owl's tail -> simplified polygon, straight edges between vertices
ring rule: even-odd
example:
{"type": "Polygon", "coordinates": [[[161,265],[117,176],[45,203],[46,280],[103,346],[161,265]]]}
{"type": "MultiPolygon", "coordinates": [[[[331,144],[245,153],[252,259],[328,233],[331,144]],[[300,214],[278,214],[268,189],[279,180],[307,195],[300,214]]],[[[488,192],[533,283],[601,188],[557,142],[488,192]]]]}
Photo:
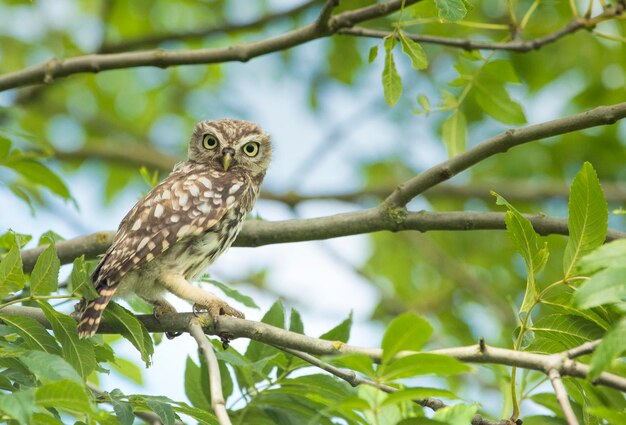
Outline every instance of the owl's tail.
{"type": "Polygon", "coordinates": [[[112,298],[116,288],[115,286],[105,286],[100,289],[98,289],[99,297],[91,301],[83,311],[77,326],[78,335],[81,339],[93,336],[97,331],[104,310],[112,298]]]}

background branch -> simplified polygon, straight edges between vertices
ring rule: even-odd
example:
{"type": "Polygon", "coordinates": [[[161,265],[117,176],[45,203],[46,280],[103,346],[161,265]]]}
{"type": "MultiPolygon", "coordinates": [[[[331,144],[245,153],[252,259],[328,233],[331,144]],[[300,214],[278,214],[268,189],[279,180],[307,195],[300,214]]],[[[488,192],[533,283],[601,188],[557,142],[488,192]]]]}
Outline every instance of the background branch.
{"type": "Polygon", "coordinates": [[[316,39],[329,36],[341,29],[395,12],[402,7],[416,3],[421,0],[392,0],[385,3],[377,4],[345,12],[332,16],[326,25],[320,26],[317,21],[284,34],[259,41],[221,48],[169,51],[157,50],[104,54],[95,54],[70,58],[61,60],[53,59],[42,64],[0,76],[0,91],[34,84],[51,83],[60,78],[80,73],[95,73],[110,70],[149,66],[164,68],[175,65],[210,64],[237,61],[245,62],[256,57],[294,47],[316,39]]]}
{"type": "Polygon", "coordinates": [[[274,22],[279,21],[283,19],[297,16],[310,8],[320,2],[319,0],[310,0],[294,7],[283,11],[271,13],[254,20],[243,23],[229,23],[173,33],[161,34],[157,34],[120,41],[116,43],[105,43],[100,50],[100,53],[111,53],[150,47],[169,41],[183,41],[196,39],[218,34],[235,32],[256,30],[274,22]]]}

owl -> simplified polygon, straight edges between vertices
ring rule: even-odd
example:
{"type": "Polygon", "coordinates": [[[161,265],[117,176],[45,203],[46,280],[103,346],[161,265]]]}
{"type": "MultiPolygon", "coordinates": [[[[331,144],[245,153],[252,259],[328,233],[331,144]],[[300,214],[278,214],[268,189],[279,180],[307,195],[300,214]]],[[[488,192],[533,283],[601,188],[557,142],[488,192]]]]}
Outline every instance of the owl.
{"type": "Polygon", "coordinates": [[[99,296],[90,302],[83,300],[78,325],[78,335],[82,338],[90,337],[97,331],[103,311],[113,297],[126,297],[132,294],[137,295],[152,305],[156,317],[177,312],[163,296],[167,291],[193,303],[195,309],[205,309],[214,319],[221,314],[244,318],[243,314],[216,296],[190,283],[223,253],[235,240],[247,215],[253,208],[272,155],[270,138],[257,124],[234,119],[223,119],[215,121],[201,121],[195,127],[188,147],[188,160],[177,164],[171,174],[144,196],[123,219],[112,243],[93,273],[92,281],[99,296]]]}

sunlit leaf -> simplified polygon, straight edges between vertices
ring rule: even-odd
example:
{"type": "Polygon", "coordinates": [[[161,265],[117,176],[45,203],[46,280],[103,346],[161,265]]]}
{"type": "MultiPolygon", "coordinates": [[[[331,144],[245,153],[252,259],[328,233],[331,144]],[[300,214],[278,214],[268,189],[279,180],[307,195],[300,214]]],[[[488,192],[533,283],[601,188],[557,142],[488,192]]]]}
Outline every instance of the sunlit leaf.
{"type": "Polygon", "coordinates": [[[84,386],[71,380],[62,380],[55,382],[45,384],[38,388],[36,392],[36,404],[40,406],[51,407],[58,409],[66,410],[70,412],[90,414],[94,409],[84,386]]]}
{"type": "Polygon", "coordinates": [[[20,361],[27,367],[43,382],[66,380],[70,380],[82,385],[83,381],[74,368],[61,357],[57,355],[41,351],[29,351],[20,356],[20,361]]]}
{"type": "Polygon", "coordinates": [[[428,64],[428,61],[424,52],[420,44],[416,42],[409,38],[402,30],[398,32],[403,52],[408,55],[411,60],[412,65],[414,69],[421,70],[427,68],[428,64]]]}
{"type": "Polygon", "coordinates": [[[22,267],[22,262],[18,246],[14,246],[2,260],[0,263],[0,298],[3,298],[10,294],[20,290],[24,287],[25,279],[22,267]]]}
{"type": "Polygon", "coordinates": [[[37,259],[31,275],[31,293],[35,295],[45,295],[57,290],[58,284],[58,278],[60,266],[60,261],[57,256],[55,246],[51,244],[47,247],[37,259]]]}
{"type": "Polygon", "coordinates": [[[33,389],[28,389],[8,394],[0,394],[0,410],[10,417],[17,420],[22,424],[30,423],[30,419],[35,409],[35,393],[33,389]]]}
{"type": "Polygon", "coordinates": [[[369,63],[373,63],[377,57],[378,53],[378,45],[375,45],[370,48],[368,56],[368,61],[369,63]]]}
{"type": "Polygon", "coordinates": [[[469,406],[462,404],[457,404],[453,406],[448,406],[437,410],[433,416],[433,419],[443,422],[450,425],[466,425],[472,422],[472,419],[476,413],[478,406],[476,405],[469,406]]]}
{"type": "Polygon", "coordinates": [[[584,274],[589,274],[605,268],[615,267],[617,268],[624,267],[624,258],[626,258],[626,239],[617,239],[619,240],[612,241],[601,246],[589,254],[583,257],[579,262],[576,270],[584,274]]]}
{"type": "Polygon", "coordinates": [[[602,341],[593,354],[590,366],[590,370],[588,378],[592,380],[599,376],[600,373],[610,365],[612,361],[626,351],[626,318],[622,318],[602,339],[602,341]]]}
{"type": "Polygon", "coordinates": [[[203,277],[200,281],[208,283],[220,289],[226,296],[235,300],[239,302],[248,307],[255,308],[259,308],[252,298],[232,288],[227,285],[213,279],[203,277]]]}
{"type": "Polygon", "coordinates": [[[396,43],[396,39],[394,37],[390,37],[385,40],[384,46],[385,48],[385,60],[382,79],[384,94],[385,99],[390,106],[394,106],[400,98],[402,91],[402,84],[401,79],[397,71],[393,55],[393,49],[396,43]]]}
{"type": "Polygon", "coordinates": [[[116,303],[110,302],[107,307],[103,312],[103,317],[109,322],[113,324],[120,330],[120,334],[130,341],[135,348],[140,352],[143,361],[149,368],[151,361],[151,357],[154,352],[154,348],[152,340],[149,336],[146,339],[147,331],[142,323],[130,312],[123,307],[116,303]]]}
{"type": "Polygon", "coordinates": [[[198,366],[188,355],[186,362],[184,381],[185,394],[193,406],[204,410],[211,411],[210,392],[207,373],[202,371],[200,366],[198,366]]]}
{"type": "Polygon", "coordinates": [[[350,333],[352,325],[352,312],[350,312],[349,316],[343,321],[339,324],[330,330],[319,336],[320,340],[321,339],[336,341],[347,342],[350,337],[350,333]]]}
{"type": "Polygon", "coordinates": [[[453,399],[459,398],[456,395],[449,391],[435,388],[417,387],[408,388],[402,389],[389,395],[382,404],[382,406],[390,404],[396,404],[418,399],[425,399],[433,397],[453,399]]]}
{"type": "Polygon", "coordinates": [[[454,375],[467,372],[471,370],[469,366],[452,357],[438,354],[428,353],[416,353],[396,360],[380,368],[381,377],[387,380],[392,380],[428,374],[445,375],[454,375]]]}
{"type": "MultiPolygon", "coordinates": [[[[277,300],[266,313],[261,320],[261,322],[283,329],[285,328],[285,319],[284,308],[281,301],[277,300]]],[[[253,362],[272,355],[275,354],[276,350],[266,344],[256,341],[251,341],[246,351],[246,358],[253,362]]]]}
{"type": "Polygon", "coordinates": [[[448,156],[451,158],[463,152],[466,146],[467,132],[467,124],[465,116],[460,110],[456,110],[453,114],[448,117],[443,123],[442,132],[443,141],[446,146],[448,152],[448,156]]]}
{"type": "Polygon", "coordinates": [[[467,9],[463,0],[434,0],[438,11],[439,18],[444,21],[451,22],[457,21],[463,18],[467,14],[467,9]]]}
{"type": "Polygon", "coordinates": [[[564,274],[565,278],[569,277],[579,259],[601,245],[605,241],[608,223],[608,206],[603,194],[597,175],[591,164],[586,162],[573,181],[570,192],[568,225],[569,237],[563,260],[564,274]]]}
{"type": "Polygon", "coordinates": [[[94,350],[91,344],[88,340],[79,340],[76,329],[76,322],[68,316],[55,311],[50,305],[40,300],[39,304],[43,312],[50,323],[56,337],[61,344],[63,357],[66,361],[72,365],[82,377],[86,377],[95,369],[96,365],[94,350]]]}
{"type": "Polygon", "coordinates": [[[432,328],[426,320],[413,313],[404,313],[393,320],[389,325],[383,337],[382,346],[383,350],[382,363],[387,363],[394,355],[403,350],[412,351],[419,351],[432,333],[432,328]]]}
{"type": "Polygon", "coordinates": [[[44,351],[53,354],[60,354],[61,351],[56,341],[40,323],[30,317],[18,316],[0,315],[0,320],[15,329],[24,340],[24,344],[27,348],[44,351]]]}
{"type": "Polygon", "coordinates": [[[610,268],[601,271],[594,275],[581,286],[574,296],[575,305],[581,308],[590,308],[601,305],[620,302],[626,299],[626,267],[610,268]]]}
{"type": "Polygon", "coordinates": [[[16,171],[31,182],[45,187],[53,193],[58,195],[66,199],[70,199],[70,194],[64,182],[53,172],[48,168],[39,162],[27,159],[21,159],[7,163],[5,165],[16,171]]]}

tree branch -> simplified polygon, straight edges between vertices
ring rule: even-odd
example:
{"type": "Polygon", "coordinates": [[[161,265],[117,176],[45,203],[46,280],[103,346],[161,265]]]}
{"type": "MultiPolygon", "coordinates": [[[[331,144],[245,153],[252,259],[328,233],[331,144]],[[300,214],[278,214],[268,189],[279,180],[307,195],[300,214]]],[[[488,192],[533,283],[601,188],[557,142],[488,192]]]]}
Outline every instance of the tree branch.
{"type": "MultiPolygon", "coordinates": [[[[272,345],[272,346],[295,356],[317,367],[330,373],[347,382],[354,387],[361,385],[367,385],[378,389],[389,394],[397,392],[398,389],[388,385],[359,377],[353,370],[345,370],[338,368],[307,353],[293,349],[272,345]]],[[[428,398],[430,399],[415,399],[412,401],[424,407],[428,407],[434,411],[448,406],[440,400],[428,398]]],[[[476,414],[471,421],[471,425],[512,425],[511,421],[505,420],[494,421],[484,418],[480,415],[476,414]]]]}
{"type": "MultiPolygon", "coordinates": [[[[309,353],[313,355],[336,355],[350,353],[362,354],[370,357],[376,362],[380,362],[382,357],[382,349],[359,347],[328,340],[322,340],[282,329],[263,323],[226,316],[219,316],[215,326],[211,325],[203,328],[205,333],[212,335],[226,336],[230,339],[245,338],[309,353]]],[[[538,354],[488,346],[484,344],[433,350],[427,352],[450,356],[467,363],[498,364],[546,372],[552,369],[559,371],[560,375],[586,379],[589,373],[589,366],[568,358],[566,352],[553,354],[538,354]]],[[[151,315],[136,315],[137,319],[141,321],[149,332],[187,332],[190,321],[196,318],[193,313],[179,313],[162,316],[158,319],[151,315]]],[[[0,310],[5,315],[30,317],[51,330],[50,324],[40,309],[26,306],[8,306],[0,310]]],[[[626,392],[626,378],[603,371],[592,383],[626,392]]],[[[118,334],[121,330],[104,319],[99,326],[98,333],[105,334],[118,334]]],[[[413,352],[404,351],[397,354],[397,359],[413,354],[413,352]]]]}
{"type": "Polygon", "coordinates": [[[470,149],[449,160],[431,168],[402,184],[384,201],[393,206],[404,206],[412,199],[426,190],[447,180],[470,167],[488,158],[525,143],[597,126],[612,124],[626,116],[626,102],[608,106],[602,106],[580,113],[538,124],[505,131],[470,149]]]}
{"type": "Polygon", "coordinates": [[[564,416],[566,420],[568,425],[579,425],[578,421],[570,403],[569,397],[561,379],[559,372],[555,369],[550,369],[548,372],[548,376],[554,389],[556,398],[564,413],[564,416]]]}
{"type": "MultiPolygon", "coordinates": [[[[278,36],[254,42],[221,48],[212,48],[192,50],[168,51],[159,49],[146,51],[85,55],[62,60],[52,59],[42,64],[0,76],[0,91],[34,84],[51,83],[60,78],[80,73],[95,73],[110,70],[149,66],[165,68],[175,65],[210,64],[238,61],[245,62],[256,57],[294,47],[314,40],[332,35],[340,29],[350,27],[358,23],[384,16],[421,0],[391,0],[385,3],[376,4],[358,9],[344,12],[331,17],[326,25],[320,26],[318,20],[310,24],[278,36]]],[[[324,13],[328,8],[322,8],[324,13]]]]}
{"type": "MultiPolygon", "coordinates": [[[[453,198],[458,199],[476,198],[488,201],[493,201],[492,190],[502,195],[508,200],[514,202],[529,202],[545,200],[549,198],[568,198],[570,189],[562,183],[554,181],[543,182],[539,184],[534,184],[523,181],[512,180],[485,183],[473,182],[464,185],[442,184],[428,189],[424,194],[429,199],[453,198]]],[[[150,169],[166,172],[170,172],[176,163],[183,159],[162,152],[145,144],[137,144],[125,145],[123,149],[96,143],[79,149],[70,151],[54,151],[53,157],[60,160],[103,160],[113,163],[135,167],[145,166],[150,169]]],[[[393,191],[394,187],[381,187],[359,190],[353,192],[323,193],[306,195],[295,192],[278,193],[267,191],[261,191],[261,199],[280,202],[292,207],[304,202],[330,200],[355,203],[368,198],[383,198],[387,196],[393,191]]],[[[622,203],[626,201],[626,188],[622,185],[609,181],[601,181],[601,187],[608,202],[618,202],[622,203]]]]}
{"type": "MultiPolygon", "coordinates": [[[[506,230],[505,213],[495,212],[410,212],[401,214],[396,222],[388,211],[377,207],[360,211],[317,218],[279,221],[267,221],[249,220],[244,223],[243,229],[233,245],[239,247],[255,247],[273,244],[319,240],[370,233],[380,231],[417,231],[421,232],[440,231],[506,230]]],[[[86,259],[93,259],[105,252],[112,242],[115,235],[113,231],[102,231],[72,239],[57,242],[56,249],[62,264],[69,264],[76,258],[84,254],[86,259]]],[[[568,235],[567,220],[539,214],[525,215],[531,222],[536,232],[542,235],[557,234],[568,235]]],[[[21,252],[24,271],[31,272],[37,259],[48,245],[43,245],[21,252]]],[[[607,236],[607,241],[626,237],[626,233],[609,229],[607,236]]]]}
{"type": "Polygon", "coordinates": [[[167,41],[181,41],[197,39],[218,34],[259,29],[270,23],[281,20],[285,18],[296,16],[315,5],[320,0],[310,0],[290,9],[265,15],[253,21],[242,23],[230,23],[174,33],[164,34],[156,34],[144,37],[120,41],[119,43],[104,44],[100,50],[100,53],[110,53],[119,52],[154,46],[167,41]]]}
{"type": "MultiPolygon", "coordinates": [[[[576,17],[567,25],[561,29],[544,36],[530,40],[521,40],[517,39],[513,41],[501,43],[494,43],[455,38],[413,34],[404,32],[405,36],[417,42],[441,45],[469,50],[503,50],[524,53],[539,49],[581,29],[592,30],[598,23],[617,18],[623,17],[624,8],[623,4],[618,3],[605,8],[602,13],[594,17],[576,17]]],[[[386,38],[392,36],[397,36],[397,32],[382,31],[358,27],[348,27],[338,31],[339,34],[350,35],[361,37],[378,38],[386,38]]]]}
{"type": "Polygon", "coordinates": [[[204,357],[207,364],[209,375],[209,380],[211,399],[211,405],[214,411],[219,424],[222,425],[232,425],[227,411],[223,394],[219,366],[217,358],[214,352],[214,347],[207,339],[202,328],[197,319],[193,319],[189,321],[188,330],[191,335],[196,341],[200,351],[204,357]]]}

